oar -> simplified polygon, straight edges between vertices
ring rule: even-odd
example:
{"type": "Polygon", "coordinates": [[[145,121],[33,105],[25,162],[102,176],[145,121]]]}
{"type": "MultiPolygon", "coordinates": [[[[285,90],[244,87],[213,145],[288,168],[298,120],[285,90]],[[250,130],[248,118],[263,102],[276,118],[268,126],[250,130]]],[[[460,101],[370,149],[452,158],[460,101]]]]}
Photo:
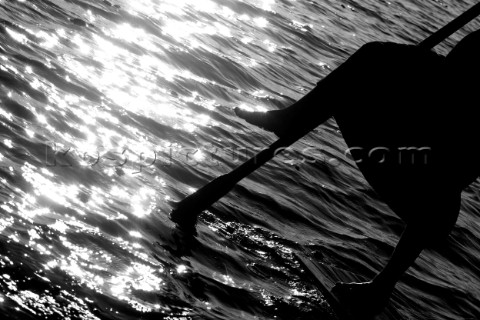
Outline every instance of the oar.
{"type": "Polygon", "coordinates": [[[471,8],[446,25],[424,40],[418,44],[418,46],[428,50],[432,49],[434,47],[444,40],[457,31],[469,22],[477,17],[480,13],[480,2],[471,7],[471,8]]]}
{"type": "MultiPolygon", "coordinates": [[[[184,199],[177,204],[175,209],[171,212],[170,217],[180,228],[190,230],[194,228],[199,214],[225,195],[241,180],[263,165],[283,150],[305,135],[320,124],[316,124],[305,128],[299,132],[295,132],[288,137],[283,137],[279,139],[271,145],[229,173],[221,176],[217,178],[184,199]]],[[[470,21],[480,14],[480,2],[417,45],[428,50],[430,50],[470,21]]]]}

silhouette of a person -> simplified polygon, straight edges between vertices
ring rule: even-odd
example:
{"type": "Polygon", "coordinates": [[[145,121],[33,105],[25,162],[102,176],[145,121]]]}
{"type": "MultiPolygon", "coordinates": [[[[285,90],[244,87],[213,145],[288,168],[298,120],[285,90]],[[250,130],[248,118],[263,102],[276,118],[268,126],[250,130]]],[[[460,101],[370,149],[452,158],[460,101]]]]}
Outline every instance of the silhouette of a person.
{"type": "Polygon", "coordinates": [[[416,46],[391,43],[374,42],[364,45],[345,62],[317,84],[312,91],[288,108],[266,112],[251,112],[235,109],[237,115],[252,124],[273,132],[279,137],[286,136],[304,127],[322,123],[328,119],[334,117],[357,165],[368,182],[376,192],[406,224],[405,228],[392,256],[385,267],[372,281],[365,283],[338,283],[333,292],[349,306],[352,311],[359,314],[372,315],[381,311],[388,301],[395,284],[425,248],[436,244],[449,234],[455,223],[459,213],[461,191],[480,176],[480,157],[478,145],[478,127],[476,113],[479,106],[476,94],[480,70],[480,29],[461,40],[446,57],[416,46]]]}

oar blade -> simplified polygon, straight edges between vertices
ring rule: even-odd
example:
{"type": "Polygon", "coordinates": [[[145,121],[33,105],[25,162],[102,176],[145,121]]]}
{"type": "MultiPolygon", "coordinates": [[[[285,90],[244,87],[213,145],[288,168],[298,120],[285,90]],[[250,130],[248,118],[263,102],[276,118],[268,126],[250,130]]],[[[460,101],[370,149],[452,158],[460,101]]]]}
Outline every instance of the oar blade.
{"type": "Polygon", "coordinates": [[[170,214],[170,219],[177,224],[180,228],[187,230],[194,230],[197,222],[197,217],[204,211],[229,192],[235,185],[239,181],[235,177],[229,174],[226,174],[215,179],[206,185],[184,199],[177,204],[175,209],[170,214]]]}

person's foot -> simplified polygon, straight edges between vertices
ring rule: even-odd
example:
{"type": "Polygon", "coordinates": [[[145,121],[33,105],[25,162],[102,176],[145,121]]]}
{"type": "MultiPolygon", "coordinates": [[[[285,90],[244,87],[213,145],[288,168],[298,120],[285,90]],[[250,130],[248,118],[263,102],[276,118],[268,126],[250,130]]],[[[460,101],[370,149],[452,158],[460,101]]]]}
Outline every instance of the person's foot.
{"type": "Polygon", "coordinates": [[[381,288],[370,281],[363,283],[337,283],[332,290],[332,294],[337,298],[339,302],[347,308],[351,314],[364,319],[369,319],[380,313],[387,305],[393,288],[381,288]]]}
{"type": "Polygon", "coordinates": [[[260,112],[248,111],[238,108],[234,109],[235,114],[249,123],[270,132],[272,132],[279,137],[286,134],[287,126],[284,124],[286,123],[285,114],[282,110],[276,110],[264,112],[260,112]]]}

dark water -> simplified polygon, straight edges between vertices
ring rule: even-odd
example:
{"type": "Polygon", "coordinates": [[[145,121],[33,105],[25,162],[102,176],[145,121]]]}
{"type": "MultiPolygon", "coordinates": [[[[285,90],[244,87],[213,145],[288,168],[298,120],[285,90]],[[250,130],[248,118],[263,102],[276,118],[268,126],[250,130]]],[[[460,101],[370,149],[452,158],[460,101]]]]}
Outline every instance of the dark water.
{"type": "MultiPolygon", "coordinates": [[[[235,118],[233,107],[265,110],[285,107],[303,95],[365,42],[376,40],[416,43],[472,5],[475,1],[398,1],[172,0],[98,1],[78,0],[26,1],[0,0],[0,309],[7,318],[92,319],[333,319],[312,279],[300,270],[296,252],[310,249],[320,262],[349,270],[369,278],[384,265],[402,231],[402,224],[368,187],[353,163],[344,156],[345,146],[333,120],[294,145],[297,152],[312,147],[318,161],[301,163],[293,150],[278,157],[239,184],[236,189],[200,217],[197,235],[179,253],[169,216],[171,200],[179,200],[214,177],[227,172],[276,138],[235,118]]],[[[403,319],[478,319],[480,314],[480,255],[479,182],[464,191],[461,215],[453,234],[439,250],[426,251],[398,286],[392,303],[403,319]]],[[[446,53],[463,35],[479,26],[473,23],[436,49],[446,53]]]]}

